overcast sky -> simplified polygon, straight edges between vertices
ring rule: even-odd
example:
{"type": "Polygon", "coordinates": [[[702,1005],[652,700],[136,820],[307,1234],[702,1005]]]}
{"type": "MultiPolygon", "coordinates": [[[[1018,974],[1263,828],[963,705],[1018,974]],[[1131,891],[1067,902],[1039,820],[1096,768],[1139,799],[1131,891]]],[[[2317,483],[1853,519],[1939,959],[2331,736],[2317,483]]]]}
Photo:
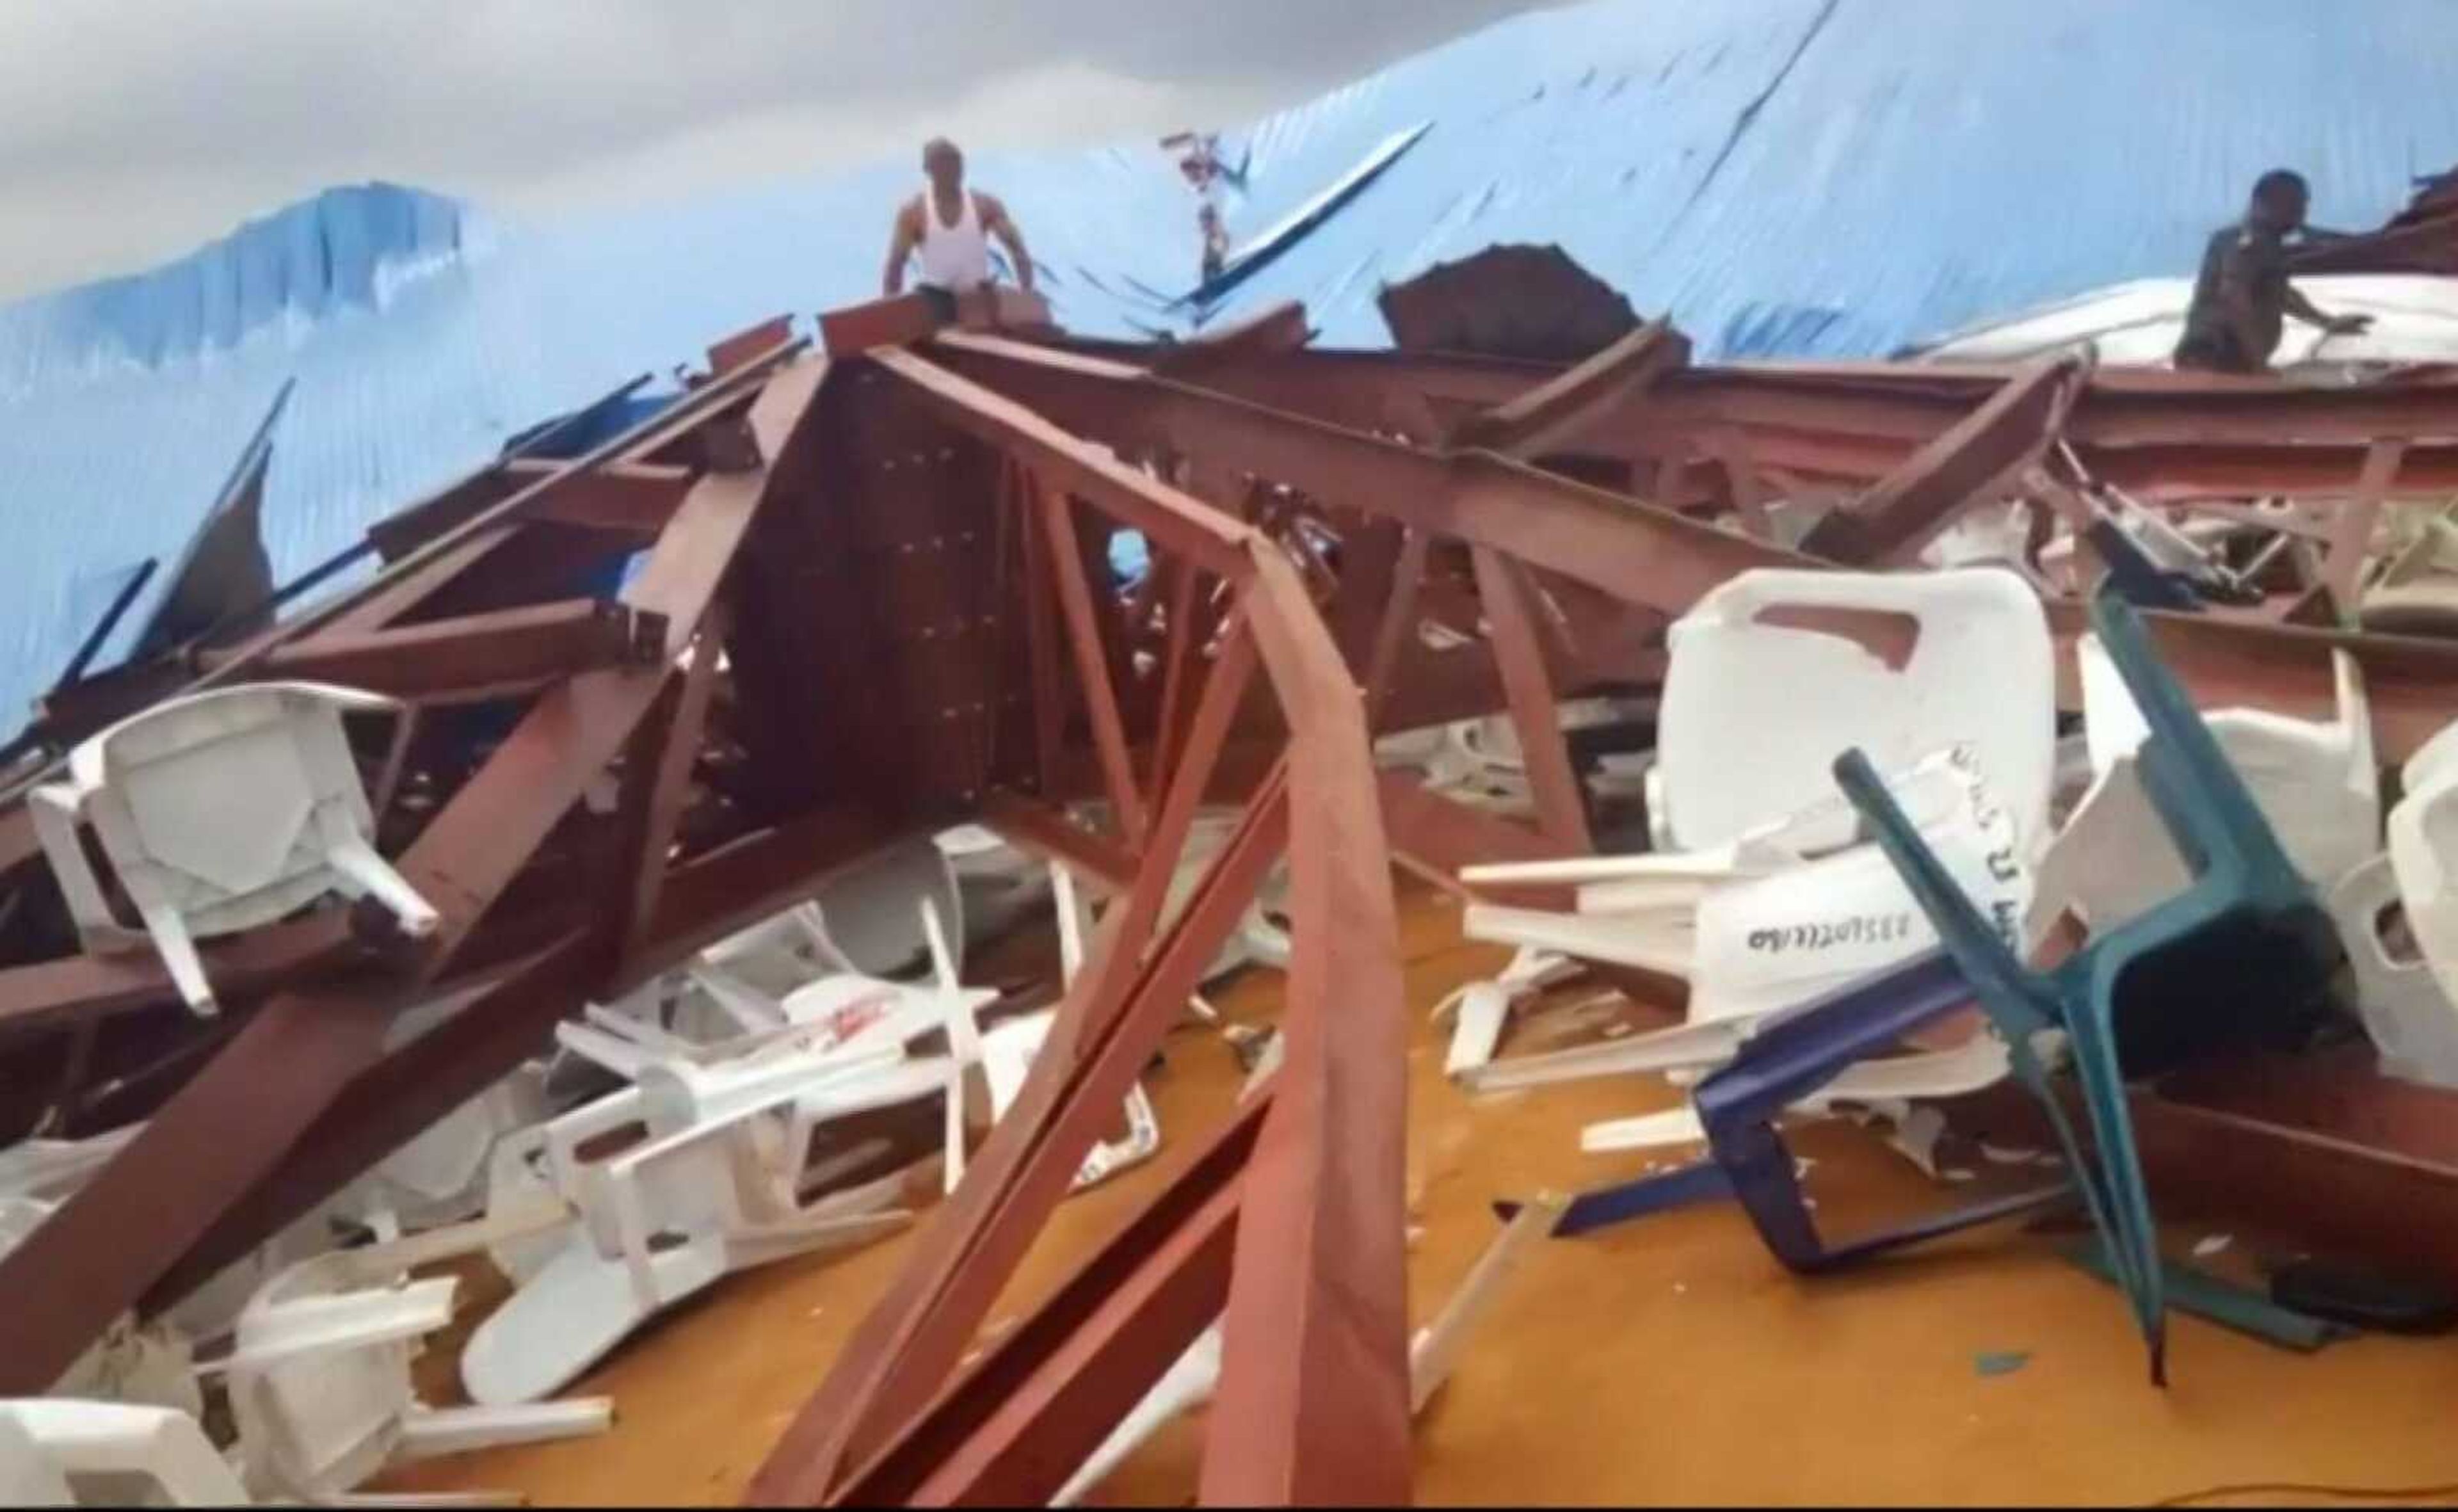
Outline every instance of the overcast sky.
{"type": "Polygon", "coordinates": [[[0,299],[151,265],[326,185],[384,178],[462,196],[515,217],[904,152],[936,129],[971,140],[1051,146],[1240,120],[1531,5],[1531,0],[0,0],[0,299]]]}

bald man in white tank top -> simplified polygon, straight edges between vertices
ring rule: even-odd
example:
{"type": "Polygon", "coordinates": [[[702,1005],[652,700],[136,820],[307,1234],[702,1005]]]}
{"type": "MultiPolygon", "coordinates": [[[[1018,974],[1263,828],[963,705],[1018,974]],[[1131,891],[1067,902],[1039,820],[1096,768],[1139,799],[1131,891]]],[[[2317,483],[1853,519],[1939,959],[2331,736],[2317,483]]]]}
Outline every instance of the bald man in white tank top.
{"type": "Polygon", "coordinates": [[[1029,293],[1035,286],[1032,261],[1022,238],[1003,205],[992,196],[964,188],[964,159],[955,145],[941,137],[926,145],[922,158],[928,187],[899,208],[883,279],[884,291],[891,298],[903,292],[908,263],[919,260],[922,291],[935,291],[952,303],[952,297],[991,282],[988,240],[994,236],[1002,244],[1021,287],[1029,293]]]}

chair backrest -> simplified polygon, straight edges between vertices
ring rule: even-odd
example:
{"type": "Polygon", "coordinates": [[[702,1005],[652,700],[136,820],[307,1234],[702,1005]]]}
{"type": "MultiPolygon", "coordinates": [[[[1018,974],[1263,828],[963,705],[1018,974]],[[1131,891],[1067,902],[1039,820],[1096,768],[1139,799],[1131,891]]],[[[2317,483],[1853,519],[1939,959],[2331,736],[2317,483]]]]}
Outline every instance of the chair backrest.
{"type": "Polygon", "coordinates": [[[2190,868],[2198,874],[2220,867],[2238,873],[2240,885],[2302,890],[2296,872],[2245,783],[2187,694],[2151,649],[2137,611],[2116,592],[2102,590],[2091,606],[2093,626],[2150,733],[2135,755],[2143,787],[2190,868]]]}
{"type": "Polygon", "coordinates": [[[239,1479],[215,1452],[196,1419],[176,1409],[101,1401],[46,1398],[0,1401],[0,1506],[131,1505],[228,1506],[252,1504],[239,1479]]]}
{"type": "Polygon", "coordinates": [[[253,1462],[298,1495],[349,1488],[380,1470],[397,1444],[403,1419],[417,1407],[410,1372],[425,1332],[448,1320],[452,1279],[417,1282],[406,1292],[364,1288],[346,1251],[300,1261],[268,1280],[240,1315],[235,1334],[230,1397],[253,1462]],[[322,1323],[332,1327],[324,1346],[283,1351],[307,1326],[322,1323]],[[381,1312],[383,1327],[366,1326],[381,1312]]]}
{"type": "Polygon", "coordinates": [[[340,824],[365,836],[373,823],[342,722],[344,713],[397,710],[393,699],[320,684],[278,683],[209,691],[166,701],[104,731],[73,753],[71,772],[90,798],[95,829],[122,875],[142,870],[161,895],[192,917],[191,929],[198,934],[247,926],[313,900],[331,884],[320,825],[340,824]],[[243,899],[252,906],[219,921],[208,910],[243,899]]]}
{"type": "MultiPolygon", "coordinates": [[[[1767,570],[1744,572],[1708,595],[1672,627],[1659,735],[1659,782],[1672,837],[1680,850],[1709,849],[1830,796],[1827,764],[1845,747],[1864,747],[1886,771],[1901,770],[1940,748],[1971,743],[2027,845],[2045,829],[2052,763],[2055,655],[2037,595],[2022,579],[2001,569],[1980,568],[1914,574],[1767,570]]],[[[1836,815],[1842,835],[1849,835],[1849,816],[1836,815]]]]}

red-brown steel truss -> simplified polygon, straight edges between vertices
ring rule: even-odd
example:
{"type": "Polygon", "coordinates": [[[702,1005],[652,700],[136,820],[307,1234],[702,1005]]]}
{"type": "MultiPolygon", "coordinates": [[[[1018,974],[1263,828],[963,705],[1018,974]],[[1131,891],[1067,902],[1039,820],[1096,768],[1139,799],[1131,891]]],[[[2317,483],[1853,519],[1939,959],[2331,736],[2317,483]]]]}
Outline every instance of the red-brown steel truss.
{"type": "MultiPolygon", "coordinates": [[[[1975,502],[2114,485],[2151,501],[2286,494],[2354,514],[2395,493],[2458,486],[2458,383],[2438,375],[2327,393],[2048,362],[2020,369],[1689,365],[1687,342],[1658,323],[1570,368],[1439,356],[1313,353],[1293,308],[1178,347],[1132,348],[942,330],[895,302],[829,317],[839,355],[812,355],[774,321],[714,348],[709,377],[660,416],[572,464],[502,463],[377,526],[378,577],[264,632],[96,678],[44,712],[54,751],[170,692],[251,678],[318,676],[395,694],[412,713],[365,750],[385,851],[445,920],[415,950],[360,916],[321,911],[207,948],[224,1020],[191,1021],[152,958],[80,955],[69,942],[21,803],[0,810],[0,875],[16,893],[0,952],[0,1132],[149,1122],[103,1171],[0,1266],[0,1396],[40,1392],[122,1311],[173,1303],[541,1047],[554,1023],[804,896],[886,841],[970,817],[1074,868],[1114,900],[1024,1090],[754,1483],[756,1499],[786,1502],[1045,1500],[1201,1331],[1225,1316],[1226,1360],[1201,1475],[1207,1502],[1400,1502],[1408,1491],[1403,1187],[1404,1024],[1389,862],[1446,878],[1464,861],[1585,851],[1591,819],[1559,727],[1563,698],[1660,682],[1665,625],[1717,585],[1752,567],[1903,564],[1975,502]],[[983,1319],[1270,867],[1285,859],[1293,936],[1282,1068],[1036,1312],[967,1366],[983,1319]],[[1371,764],[1374,734],[1504,711],[1526,753],[1536,815],[1525,824],[1457,806],[1371,764]],[[1188,901],[1163,907],[1198,805],[1230,801],[1240,816],[1188,901]],[[442,1028],[387,1049],[385,1029],[400,1008],[462,986],[483,990],[442,1028]],[[1827,491],[1835,507],[1794,549],[1770,539],[1768,500],[1827,491]],[[1106,547],[1118,529],[1141,533],[1154,568],[1131,591],[1112,588],[1106,547]],[[608,562],[645,549],[647,565],[616,595],[588,592],[608,562]]],[[[2410,751],[2458,710],[2458,647],[2294,626],[2262,611],[2153,616],[2159,644],[2201,701],[2324,714],[2335,647],[2364,662],[2385,758],[2410,751]]]]}

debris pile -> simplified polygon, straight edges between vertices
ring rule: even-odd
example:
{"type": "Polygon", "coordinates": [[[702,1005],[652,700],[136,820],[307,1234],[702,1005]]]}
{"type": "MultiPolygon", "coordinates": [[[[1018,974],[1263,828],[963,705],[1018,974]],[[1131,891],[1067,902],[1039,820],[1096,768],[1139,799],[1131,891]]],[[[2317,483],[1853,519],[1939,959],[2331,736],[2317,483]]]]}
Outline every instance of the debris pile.
{"type": "MultiPolygon", "coordinates": [[[[609,1402],[559,1397],[656,1315],[752,1267],[911,1232],[897,1274],[752,1484],[761,1502],[1072,1501],[1177,1410],[1209,1399],[1202,1497],[1254,1502],[1404,1500],[1411,1432],[1505,1273],[1536,1244],[1699,1198],[1731,1197],[1786,1267],[1815,1275],[1956,1230],[2031,1219],[2122,1291],[2157,1379],[2172,1306],[2291,1344],[2441,1315],[2458,1262],[2448,1116],[2456,1100],[2458,643],[2448,639],[2458,381],[2436,369],[2325,388],[2111,367],[2064,349],[2018,365],[1700,366],[1664,321],[1632,324],[1575,362],[1444,349],[1317,352],[1294,306],[1186,343],[1074,342],[1027,303],[899,300],[822,316],[823,353],[780,320],[721,342],[685,391],[572,456],[532,443],[376,527],[351,562],[200,614],[182,639],[63,683],[22,740],[0,853],[0,1461],[31,1497],[93,1468],[154,1473],[175,1498],[341,1498],[401,1459],[607,1427],[609,1402]],[[1469,1094],[1658,1072],[1690,1088],[1685,1108],[1590,1129],[1588,1149],[1704,1153],[1619,1188],[1526,1201],[1451,1301],[1408,1333],[1406,1028],[1428,1008],[1455,1018],[1446,1069],[1469,1094]],[[1829,1233],[1787,1129],[1845,1112],[1879,1129],[1941,1186],[1936,1212],[1877,1232],[1829,1233]],[[1143,1082],[1173,1028],[1215,1021],[1205,984],[1239,969],[1283,974],[1277,1031],[1219,1024],[1249,1089],[1218,1128],[1161,1129],[1143,1082]],[[1412,1004],[1399,968],[1397,879],[1458,895],[1466,934],[1518,948],[1497,978],[1412,1004]],[[1029,1315],[985,1335],[1018,1261],[1069,1194],[1137,1169],[1135,1212],[1029,1315]],[[480,1255],[514,1286],[460,1347],[465,1408],[423,1401],[408,1368],[480,1255]],[[2292,1237],[2329,1258],[2248,1291],[2157,1224],[2190,1215],[2292,1237]],[[1648,1026],[1538,1050],[1536,1027],[1609,1002],[1650,1008],[1648,1026]]],[[[1485,309],[1465,265],[1420,313],[1447,332],[1557,330],[1485,309]]]]}

